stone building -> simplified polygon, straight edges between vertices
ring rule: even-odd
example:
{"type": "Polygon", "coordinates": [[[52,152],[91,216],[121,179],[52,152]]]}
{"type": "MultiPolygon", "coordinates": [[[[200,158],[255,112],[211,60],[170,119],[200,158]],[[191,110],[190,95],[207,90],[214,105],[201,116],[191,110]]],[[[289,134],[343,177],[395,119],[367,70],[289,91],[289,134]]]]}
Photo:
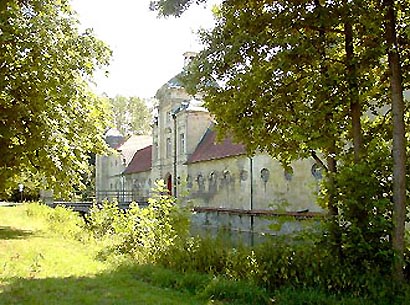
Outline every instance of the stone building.
{"type": "MultiPolygon", "coordinates": [[[[220,224],[222,218],[213,217],[222,213],[231,215],[228,222],[224,217],[222,221],[241,230],[259,225],[254,222],[253,215],[266,213],[270,211],[274,214],[311,216],[324,212],[316,203],[316,196],[321,175],[320,168],[313,159],[300,160],[293,163],[290,170],[285,171],[280,163],[266,154],[260,153],[248,158],[244,145],[233,143],[229,138],[217,143],[211,114],[202,105],[200,101],[188,95],[176,76],[170,80],[157,91],[156,98],[158,102],[156,115],[154,119],[152,137],[142,139],[134,148],[134,154],[124,162],[120,162],[124,155],[124,144],[115,147],[119,153],[116,157],[106,157],[110,165],[97,164],[97,168],[109,169],[109,165],[115,168],[105,175],[106,183],[97,175],[97,191],[105,188],[116,191],[123,191],[123,195],[116,197],[127,201],[144,201],[149,196],[155,180],[163,179],[166,183],[170,193],[185,202],[190,201],[200,213],[199,222],[220,224]]],[[[102,198],[105,194],[101,194],[96,198],[102,198]]]]}
{"type": "Polygon", "coordinates": [[[125,179],[124,172],[132,160],[136,152],[152,143],[152,136],[142,136],[136,135],[126,138],[120,134],[117,130],[109,130],[106,135],[106,142],[112,150],[112,154],[106,156],[96,155],[96,198],[97,202],[101,202],[103,199],[123,201],[130,200],[130,194],[126,192],[130,188],[125,185],[125,179]]]}

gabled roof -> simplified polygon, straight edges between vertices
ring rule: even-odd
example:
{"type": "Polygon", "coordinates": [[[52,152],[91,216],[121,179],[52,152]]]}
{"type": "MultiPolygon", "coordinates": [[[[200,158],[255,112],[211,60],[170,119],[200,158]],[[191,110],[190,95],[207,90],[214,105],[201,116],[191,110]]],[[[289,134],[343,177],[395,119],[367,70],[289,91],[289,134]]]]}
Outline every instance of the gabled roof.
{"type": "Polygon", "coordinates": [[[216,132],[209,128],[193,153],[186,163],[188,164],[197,162],[214,160],[229,157],[241,155],[245,154],[246,152],[245,146],[241,144],[234,144],[231,138],[226,138],[220,142],[216,142],[216,132]]]}
{"type": "Polygon", "coordinates": [[[152,136],[146,135],[132,135],[132,136],[115,148],[118,152],[119,151],[125,160],[125,164],[128,166],[130,163],[133,157],[137,151],[148,146],[148,145],[152,144],[152,136]]]}
{"type": "Polygon", "coordinates": [[[123,173],[125,174],[129,174],[143,172],[151,170],[152,166],[152,145],[151,145],[137,151],[134,155],[131,161],[123,173]]]}

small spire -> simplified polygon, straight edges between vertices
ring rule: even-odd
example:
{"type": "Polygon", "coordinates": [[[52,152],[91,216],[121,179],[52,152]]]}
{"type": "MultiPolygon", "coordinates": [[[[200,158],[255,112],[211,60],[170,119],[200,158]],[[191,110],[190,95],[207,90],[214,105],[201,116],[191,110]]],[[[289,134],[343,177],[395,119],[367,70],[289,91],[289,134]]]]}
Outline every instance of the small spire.
{"type": "Polygon", "coordinates": [[[184,65],[185,67],[190,64],[190,63],[197,55],[197,53],[196,52],[188,51],[183,54],[184,58],[184,65]]]}

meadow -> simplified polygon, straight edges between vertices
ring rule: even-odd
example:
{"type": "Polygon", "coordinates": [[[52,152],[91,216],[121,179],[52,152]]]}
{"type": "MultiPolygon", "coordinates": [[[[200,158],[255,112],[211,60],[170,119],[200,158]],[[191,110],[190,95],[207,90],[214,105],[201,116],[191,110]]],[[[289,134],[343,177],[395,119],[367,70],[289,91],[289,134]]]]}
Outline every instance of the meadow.
{"type": "Polygon", "coordinates": [[[71,210],[60,207],[53,209],[37,202],[11,207],[0,207],[0,305],[19,305],[48,304],[55,305],[90,304],[123,305],[134,304],[223,305],[227,304],[280,305],[379,305],[408,304],[410,293],[409,286],[397,287],[381,272],[375,269],[361,274],[354,265],[340,264],[326,245],[314,242],[314,234],[290,241],[278,238],[252,248],[244,245],[231,245],[222,237],[207,238],[190,235],[187,210],[175,205],[172,198],[160,192],[158,196],[153,198],[149,207],[140,209],[136,204],[125,213],[114,203],[107,202],[101,207],[94,206],[86,220],[71,210]]]}
{"type": "MultiPolygon", "coordinates": [[[[45,304],[49,305],[98,304],[116,304],[120,305],[137,304],[208,304],[208,300],[200,299],[189,293],[156,286],[139,279],[135,267],[126,265],[114,260],[102,260],[97,256],[105,246],[90,238],[86,241],[85,235],[82,241],[74,239],[62,234],[54,227],[50,227],[50,215],[43,211],[43,215],[33,215],[33,209],[46,210],[37,206],[24,205],[13,207],[0,207],[0,305],[24,305],[45,304]]],[[[70,226],[68,221],[64,230],[70,226]]]]}

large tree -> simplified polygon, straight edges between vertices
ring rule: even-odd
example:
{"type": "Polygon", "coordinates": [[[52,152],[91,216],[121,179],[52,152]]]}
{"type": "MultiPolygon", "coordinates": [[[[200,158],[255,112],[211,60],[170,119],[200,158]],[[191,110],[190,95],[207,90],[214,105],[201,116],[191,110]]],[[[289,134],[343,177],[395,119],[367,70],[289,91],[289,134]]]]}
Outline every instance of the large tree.
{"type": "MultiPolygon", "coordinates": [[[[407,59],[409,42],[408,21],[410,4],[408,0],[393,1],[322,1],[318,0],[304,1],[238,1],[224,0],[217,14],[217,24],[213,31],[201,34],[205,48],[191,67],[187,80],[192,85],[191,89],[204,93],[206,104],[218,122],[218,128],[222,134],[229,132],[234,134],[237,140],[245,143],[250,151],[264,150],[286,163],[294,159],[307,156],[309,151],[321,162],[315,151],[320,151],[327,161],[322,163],[328,170],[327,200],[332,214],[341,213],[343,231],[351,231],[349,238],[362,235],[354,232],[368,232],[363,241],[371,240],[376,246],[384,237],[386,230],[381,227],[377,233],[373,227],[376,213],[381,218],[392,213],[388,202],[384,197],[393,192],[388,183],[392,168],[387,171],[382,170],[389,167],[388,155],[381,156],[382,147],[391,146],[391,125],[394,129],[394,167],[398,172],[394,176],[394,226],[394,249],[398,252],[400,264],[394,270],[399,273],[402,265],[404,218],[403,180],[404,166],[404,145],[403,104],[398,100],[402,95],[401,80],[396,76],[403,76],[403,84],[409,84],[408,74],[400,72],[400,56],[407,59]],[[392,79],[392,96],[397,98],[399,107],[393,106],[393,125],[390,112],[389,79],[392,79]],[[337,160],[347,169],[340,175],[337,168],[337,160]],[[361,179],[352,179],[356,173],[362,174],[361,179]],[[378,179],[372,179],[366,175],[371,175],[378,179]],[[357,189],[367,190],[359,193],[357,189]],[[373,119],[369,123],[369,114],[373,119]]],[[[161,0],[152,5],[161,15],[180,14],[194,1],[176,0],[161,0]]]]}
{"type": "Polygon", "coordinates": [[[152,118],[151,111],[144,100],[140,98],[136,97],[126,97],[118,95],[113,98],[110,98],[110,104],[112,108],[113,118],[113,123],[120,133],[124,135],[136,134],[137,135],[146,135],[150,133],[150,125],[152,118]]]}
{"type": "Polygon", "coordinates": [[[104,149],[103,133],[106,123],[108,106],[90,91],[88,84],[96,68],[107,65],[111,52],[103,42],[97,39],[90,30],[79,32],[78,21],[67,0],[56,1],[48,0],[29,0],[23,1],[9,0],[1,2],[0,11],[0,145],[1,149],[0,164],[0,193],[4,193],[8,188],[16,186],[25,177],[33,181],[41,182],[43,187],[52,188],[57,191],[70,191],[72,186],[81,186],[81,177],[88,167],[88,157],[91,152],[98,152],[104,149]]]}

